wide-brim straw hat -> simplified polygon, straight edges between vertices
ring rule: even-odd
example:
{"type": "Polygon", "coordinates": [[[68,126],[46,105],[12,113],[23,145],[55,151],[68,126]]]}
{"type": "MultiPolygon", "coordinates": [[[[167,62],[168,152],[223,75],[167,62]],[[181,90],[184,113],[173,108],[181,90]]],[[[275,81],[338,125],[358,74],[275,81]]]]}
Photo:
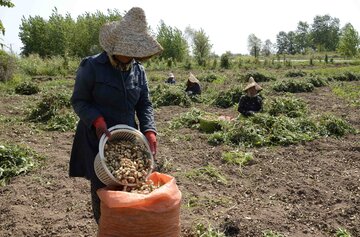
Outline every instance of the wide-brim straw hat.
{"type": "Polygon", "coordinates": [[[147,28],[147,23],[144,11],[138,7],[132,7],[121,20],[107,23],[100,28],[99,38],[99,42],[102,48],[110,55],[119,55],[136,58],[148,58],[163,51],[162,46],[157,42],[155,38],[150,35],[147,28]]]}
{"type": "Polygon", "coordinates": [[[169,77],[168,75],[169,78],[174,78],[174,74],[173,73],[169,73],[169,77]]]}
{"type": "Polygon", "coordinates": [[[250,77],[248,83],[244,89],[243,91],[247,91],[249,89],[253,87],[256,87],[254,88],[258,91],[261,91],[262,89],[262,87],[257,83],[255,81],[253,77],[250,77]]]}
{"type": "Polygon", "coordinates": [[[191,73],[190,74],[188,80],[193,83],[195,83],[199,84],[200,83],[198,79],[191,73]]]}

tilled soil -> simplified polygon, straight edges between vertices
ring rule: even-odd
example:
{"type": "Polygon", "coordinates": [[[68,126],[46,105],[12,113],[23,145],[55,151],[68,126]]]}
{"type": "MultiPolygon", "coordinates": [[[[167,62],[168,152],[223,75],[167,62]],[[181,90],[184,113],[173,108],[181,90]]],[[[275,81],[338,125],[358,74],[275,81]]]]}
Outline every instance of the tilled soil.
{"type": "MultiPolygon", "coordinates": [[[[157,156],[159,171],[174,176],[182,193],[181,220],[182,236],[187,237],[195,236],[194,231],[196,224],[201,223],[223,232],[228,236],[263,236],[264,231],[273,231],[288,236],[309,236],[325,237],[334,236],[338,228],[344,228],[355,237],[360,235],[360,144],[359,135],[347,135],[341,138],[327,137],[310,142],[284,147],[269,147],[246,149],[254,154],[254,160],[248,165],[241,168],[221,163],[221,153],[230,149],[226,146],[211,147],[207,142],[206,135],[194,129],[183,128],[173,131],[168,130],[169,120],[190,109],[176,106],[156,108],[156,120],[159,132],[158,137],[159,147],[157,156]],[[210,164],[218,168],[226,179],[226,183],[189,179],[185,174],[194,169],[210,164]]],[[[80,178],[68,178],[68,163],[74,132],[47,132],[35,130],[25,123],[16,123],[1,123],[0,141],[28,145],[46,158],[42,167],[14,178],[7,186],[0,188],[0,236],[32,236],[96,236],[97,226],[92,216],[88,181],[80,178]]],[[[349,106],[345,101],[336,97],[327,86],[310,93],[296,94],[309,103],[312,113],[330,112],[347,120],[359,130],[360,112],[359,108],[349,106]]],[[[22,116],[22,101],[32,98],[25,96],[0,97],[0,110],[3,117],[22,116]]],[[[201,109],[229,116],[237,116],[236,111],[229,109],[224,110],[198,105],[201,109]]]]}

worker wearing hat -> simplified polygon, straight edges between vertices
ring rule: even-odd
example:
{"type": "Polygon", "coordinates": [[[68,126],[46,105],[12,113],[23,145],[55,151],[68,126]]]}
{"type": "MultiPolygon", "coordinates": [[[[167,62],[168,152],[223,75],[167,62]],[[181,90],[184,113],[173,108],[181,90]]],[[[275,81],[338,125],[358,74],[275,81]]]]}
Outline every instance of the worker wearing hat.
{"type": "Polygon", "coordinates": [[[96,193],[97,189],[106,186],[97,177],[94,170],[94,159],[98,152],[99,139],[103,134],[110,136],[108,128],[118,124],[124,124],[139,129],[145,136],[149,142],[151,151],[155,156],[157,146],[153,107],[149,97],[148,84],[144,68],[140,62],[160,53],[163,49],[159,43],[149,34],[145,14],[141,8],[135,7],[128,11],[120,21],[107,23],[100,29],[99,42],[104,51],[97,55],[87,57],[81,62],[77,72],[71,103],[80,120],[77,126],[71,153],[69,176],[74,177],[84,177],[90,181],[93,212],[97,223],[100,217],[100,201],[96,193]],[[139,126],[137,125],[135,117],[139,118],[139,126]]]}
{"type": "Polygon", "coordinates": [[[185,90],[186,93],[191,96],[196,95],[200,95],[201,93],[201,89],[199,80],[190,72],[188,80],[186,86],[187,86],[185,90]]]}
{"type": "Polygon", "coordinates": [[[169,73],[167,80],[165,82],[169,84],[175,84],[176,82],[175,77],[173,73],[169,73]]]}
{"type": "Polygon", "coordinates": [[[262,90],[262,87],[257,83],[255,81],[253,77],[250,77],[247,85],[244,89],[243,91],[247,93],[246,94],[241,96],[239,101],[238,108],[238,112],[245,116],[250,116],[257,112],[261,111],[262,107],[262,99],[259,95],[258,93],[262,90]]]}

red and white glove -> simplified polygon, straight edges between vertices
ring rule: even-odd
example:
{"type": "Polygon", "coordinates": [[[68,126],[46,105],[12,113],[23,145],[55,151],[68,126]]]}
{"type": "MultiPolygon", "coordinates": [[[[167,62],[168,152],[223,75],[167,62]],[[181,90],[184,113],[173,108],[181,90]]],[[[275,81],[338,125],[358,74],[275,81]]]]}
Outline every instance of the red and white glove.
{"type": "Polygon", "coordinates": [[[155,157],[155,156],[157,152],[157,143],[156,136],[155,132],[151,131],[147,131],[146,133],[145,131],[145,136],[147,139],[149,143],[150,149],[154,157],[155,157]]]}
{"type": "Polygon", "coordinates": [[[100,139],[103,134],[105,133],[108,138],[111,136],[111,133],[108,131],[106,122],[102,116],[100,116],[94,120],[93,125],[95,128],[98,139],[100,139]]]}

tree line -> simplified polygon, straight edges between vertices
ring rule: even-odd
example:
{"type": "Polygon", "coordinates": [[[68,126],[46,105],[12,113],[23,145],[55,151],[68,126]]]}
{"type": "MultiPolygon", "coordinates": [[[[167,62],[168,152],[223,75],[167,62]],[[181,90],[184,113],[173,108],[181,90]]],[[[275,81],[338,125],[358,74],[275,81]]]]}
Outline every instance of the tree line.
{"type": "Polygon", "coordinates": [[[254,34],[249,35],[248,40],[248,47],[250,54],[256,57],[259,55],[263,55],[267,56],[273,53],[280,54],[288,54],[292,55],[297,54],[307,54],[311,52],[323,52],[336,51],[345,56],[350,57],[356,56],[359,52],[360,40],[358,32],[354,28],[351,23],[347,23],[344,27],[340,29],[340,20],[329,15],[325,15],[321,16],[319,15],[314,17],[313,22],[311,25],[303,21],[299,21],[296,30],[287,32],[281,30],[276,36],[276,44],[273,44],[270,40],[266,40],[264,43],[254,34]]]}
{"type": "MultiPolygon", "coordinates": [[[[99,11],[92,13],[87,12],[74,19],[68,13],[64,16],[58,13],[57,8],[54,8],[48,20],[38,16],[23,17],[21,21],[19,37],[23,44],[21,54],[25,56],[32,54],[37,54],[44,58],[53,56],[76,57],[83,57],[101,52],[98,37],[101,26],[106,22],[110,21],[121,20],[122,14],[117,10],[108,10],[106,14],[99,11]]],[[[307,54],[311,52],[318,52],[337,51],[345,56],[352,57],[358,55],[360,41],[358,33],[350,23],[347,24],[340,30],[340,20],[329,15],[315,17],[311,25],[306,22],[300,21],[297,26],[296,30],[287,32],[282,31],[277,34],[275,44],[268,39],[264,42],[253,34],[248,35],[248,48],[250,55],[257,57],[260,55],[267,56],[274,54],[307,54]]],[[[175,27],[168,26],[162,20],[155,30],[150,28],[150,30],[164,48],[163,52],[159,57],[166,60],[170,63],[175,62],[182,62],[189,59],[191,51],[193,57],[200,66],[205,66],[212,53],[212,45],[209,37],[203,29],[198,30],[187,27],[184,32],[175,27]]],[[[14,7],[10,0],[0,0],[0,6],[14,7]]],[[[232,52],[227,52],[221,57],[228,57],[232,52]]],[[[0,21],[0,30],[5,30],[0,21]]]]}

